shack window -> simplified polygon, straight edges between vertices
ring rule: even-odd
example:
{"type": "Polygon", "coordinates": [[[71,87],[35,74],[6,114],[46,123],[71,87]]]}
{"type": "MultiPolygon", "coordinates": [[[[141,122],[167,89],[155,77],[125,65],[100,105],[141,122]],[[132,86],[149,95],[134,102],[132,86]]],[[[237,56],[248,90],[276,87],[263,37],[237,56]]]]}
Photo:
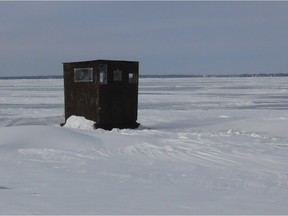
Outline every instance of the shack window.
{"type": "Polygon", "coordinates": [[[74,68],[74,82],[93,82],[93,68],[74,68]]]}
{"type": "Polygon", "coordinates": [[[101,84],[107,84],[107,64],[100,64],[99,67],[99,80],[101,84]]]}
{"type": "Polygon", "coordinates": [[[122,81],[122,70],[121,72],[118,68],[117,70],[113,71],[113,76],[114,74],[113,79],[115,81],[122,81]]]}
{"type": "Polygon", "coordinates": [[[137,83],[138,81],[138,75],[135,73],[129,73],[128,77],[129,75],[129,83],[137,83]]]}

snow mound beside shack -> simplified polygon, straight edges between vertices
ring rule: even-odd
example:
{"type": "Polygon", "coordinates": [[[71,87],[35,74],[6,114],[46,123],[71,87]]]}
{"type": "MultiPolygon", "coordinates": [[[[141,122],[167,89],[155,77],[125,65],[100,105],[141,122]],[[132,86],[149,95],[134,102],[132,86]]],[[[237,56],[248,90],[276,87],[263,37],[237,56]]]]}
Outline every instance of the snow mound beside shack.
{"type": "Polygon", "coordinates": [[[69,117],[63,127],[78,129],[87,130],[94,130],[95,128],[94,126],[95,122],[90,120],[87,120],[85,117],[72,115],[72,116],[69,117]]]}

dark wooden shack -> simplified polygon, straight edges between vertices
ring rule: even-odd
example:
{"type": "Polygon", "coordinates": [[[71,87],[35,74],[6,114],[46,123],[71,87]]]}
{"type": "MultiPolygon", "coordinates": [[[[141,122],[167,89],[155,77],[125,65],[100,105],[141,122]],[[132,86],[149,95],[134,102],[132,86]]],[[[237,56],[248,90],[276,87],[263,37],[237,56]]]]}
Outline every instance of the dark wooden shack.
{"type": "Polygon", "coordinates": [[[63,63],[64,77],[65,118],[65,123],[71,115],[81,116],[96,122],[95,127],[98,128],[110,129],[115,128],[135,128],[139,126],[137,122],[138,102],[138,89],[139,63],[135,61],[98,60],[94,60],[92,61],[87,61],[63,63]]]}

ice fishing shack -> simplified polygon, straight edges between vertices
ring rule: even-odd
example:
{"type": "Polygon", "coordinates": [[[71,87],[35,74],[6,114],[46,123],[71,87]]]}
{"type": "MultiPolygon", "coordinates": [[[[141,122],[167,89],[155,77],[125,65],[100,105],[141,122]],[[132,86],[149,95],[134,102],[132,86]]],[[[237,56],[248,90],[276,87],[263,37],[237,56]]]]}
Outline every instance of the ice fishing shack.
{"type": "Polygon", "coordinates": [[[95,121],[95,127],[98,128],[108,129],[117,128],[136,128],[140,125],[137,123],[138,101],[138,88],[139,66],[139,62],[135,61],[101,60],[94,60],[90,61],[71,62],[63,63],[64,85],[65,123],[71,115],[82,116],[89,120],[95,121]]]}

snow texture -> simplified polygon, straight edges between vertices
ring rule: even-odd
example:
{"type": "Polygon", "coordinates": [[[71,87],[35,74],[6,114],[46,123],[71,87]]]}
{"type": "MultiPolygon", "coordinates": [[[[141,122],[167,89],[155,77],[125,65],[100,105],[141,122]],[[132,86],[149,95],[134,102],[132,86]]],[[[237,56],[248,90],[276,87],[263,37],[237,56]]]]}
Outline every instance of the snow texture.
{"type": "Polygon", "coordinates": [[[288,119],[288,78],[183,78],[147,79],[140,79],[139,107],[138,120],[142,125],[137,129],[115,129],[108,131],[101,129],[93,129],[93,122],[78,116],[71,117],[64,128],[58,125],[64,121],[64,99],[63,80],[0,80],[0,214],[81,214],[134,214],[266,214],[288,214],[288,137],[287,133],[288,119]]]}

